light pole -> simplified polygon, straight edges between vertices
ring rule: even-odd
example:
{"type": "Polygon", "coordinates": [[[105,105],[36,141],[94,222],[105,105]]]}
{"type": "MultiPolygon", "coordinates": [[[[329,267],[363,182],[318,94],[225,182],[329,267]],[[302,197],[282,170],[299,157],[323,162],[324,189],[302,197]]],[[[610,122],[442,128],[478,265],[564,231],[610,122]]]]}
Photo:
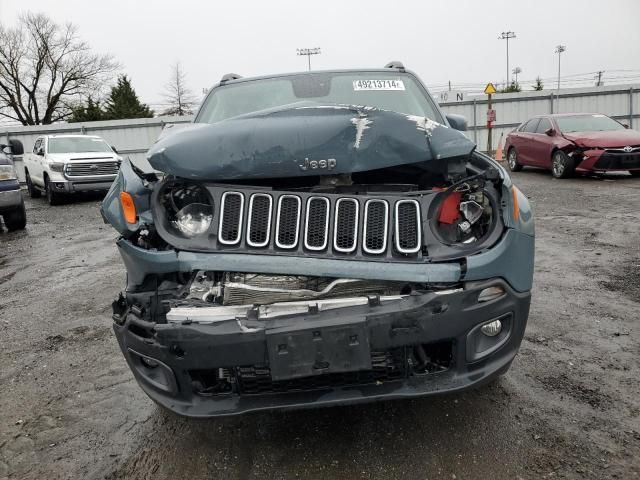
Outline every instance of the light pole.
{"type": "Polygon", "coordinates": [[[522,71],[523,70],[519,67],[515,67],[512,72],[514,74],[515,78],[515,83],[517,86],[518,82],[518,73],[519,75],[522,71]]]}
{"type": "Polygon", "coordinates": [[[561,55],[565,50],[566,52],[566,46],[562,45],[557,45],[555,51],[558,55],[558,73],[557,88],[558,92],[560,89],[561,69],[561,55]]]}
{"type": "Polygon", "coordinates": [[[506,40],[506,77],[505,81],[506,83],[506,87],[508,87],[509,83],[509,39],[517,38],[515,32],[511,31],[503,32],[502,31],[498,39],[502,40],[506,40]]]}
{"type": "Polygon", "coordinates": [[[304,48],[296,49],[297,53],[297,55],[302,56],[307,56],[308,58],[308,69],[310,72],[311,68],[311,60],[310,62],[311,55],[316,55],[321,53],[321,51],[319,47],[315,47],[317,48],[304,48]]]}

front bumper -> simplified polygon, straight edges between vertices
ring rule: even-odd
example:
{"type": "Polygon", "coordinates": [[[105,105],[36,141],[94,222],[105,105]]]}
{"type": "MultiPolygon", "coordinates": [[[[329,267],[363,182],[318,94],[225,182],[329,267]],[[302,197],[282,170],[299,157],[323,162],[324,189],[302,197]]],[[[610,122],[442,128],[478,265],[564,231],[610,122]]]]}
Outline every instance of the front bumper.
{"type": "Polygon", "coordinates": [[[80,180],[70,180],[65,177],[62,179],[52,179],[50,185],[53,190],[60,193],[70,193],[92,191],[105,191],[109,189],[116,177],[114,174],[113,176],[103,177],[104,178],[96,177],[88,178],[80,180]]]}
{"type": "Polygon", "coordinates": [[[314,312],[244,324],[240,321],[206,324],[149,324],[130,311],[113,326],[120,346],[139,384],[150,397],[161,405],[182,415],[197,417],[228,415],[261,410],[339,405],[412,397],[464,390],[487,382],[507,370],[516,354],[525,331],[530,302],[530,292],[516,292],[502,278],[466,283],[463,288],[441,295],[431,292],[411,295],[388,304],[372,304],[324,312],[314,312]],[[291,338],[302,329],[320,337],[334,329],[360,332],[360,341],[372,352],[392,352],[398,366],[393,375],[376,376],[367,371],[346,372],[344,362],[340,373],[321,373],[317,376],[280,381],[269,376],[269,362],[274,359],[273,338],[291,338]],[[425,345],[427,353],[435,345],[450,356],[446,369],[431,373],[417,369],[408,352],[419,345],[425,345]],[[478,339],[480,325],[500,318],[505,328],[492,345],[478,339]],[[203,391],[194,380],[217,375],[224,370],[224,389],[203,391]],[[505,292],[500,298],[478,304],[478,293],[489,286],[501,286],[505,292]],[[254,373],[262,371],[257,389],[255,381],[248,387],[243,374],[248,370],[254,373]],[[156,366],[149,367],[149,361],[155,362],[156,366]]]}
{"type": "Polygon", "coordinates": [[[20,187],[17,181],[0,182],[0,212],[5,212],[12,211],[21,206],[23,201],[20,187]]]}
{"type": "Polygon", "coordinates": [[[640,171],[640,152],[625,153],[623,152],[612,152],[605,150],[586,150],[581,153],[584,157],[576,167],[576,171],[581,172],[596,172],[619,171],[640,171]]]}

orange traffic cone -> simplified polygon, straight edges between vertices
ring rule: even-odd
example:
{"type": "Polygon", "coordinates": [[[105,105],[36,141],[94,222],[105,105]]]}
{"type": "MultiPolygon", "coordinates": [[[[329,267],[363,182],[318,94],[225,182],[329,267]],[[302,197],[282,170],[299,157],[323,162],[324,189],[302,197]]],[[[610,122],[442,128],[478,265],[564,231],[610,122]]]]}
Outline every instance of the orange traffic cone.
{"type": "Polygon", "coordinates": [[[503,161],[503,148],[502,146],[503,134],[502,132],[499,140],[495,154],[495,160],[499,161],[503,161]]]}

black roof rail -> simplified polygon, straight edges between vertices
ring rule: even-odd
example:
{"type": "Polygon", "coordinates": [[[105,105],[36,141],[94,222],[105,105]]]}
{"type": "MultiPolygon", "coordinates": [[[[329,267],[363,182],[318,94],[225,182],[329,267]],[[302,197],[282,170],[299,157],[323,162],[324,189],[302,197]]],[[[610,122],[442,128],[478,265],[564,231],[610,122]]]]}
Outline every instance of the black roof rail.
{"type": "Polygon", "coordinates": [[[405,71],[405,68],[402,62],[398,61],[391,61],[384,66],[384,68],[396,68],[403,72],[405,71]]]}
{"type": "Polygon", "coordinates": [[[243,78],[242,76],[234,73],[228,73],[224,75],[223,74],[222,80],[221,78],[220,84],[223,84],[231,80],[235,80],[238,79],[243,78]]]}

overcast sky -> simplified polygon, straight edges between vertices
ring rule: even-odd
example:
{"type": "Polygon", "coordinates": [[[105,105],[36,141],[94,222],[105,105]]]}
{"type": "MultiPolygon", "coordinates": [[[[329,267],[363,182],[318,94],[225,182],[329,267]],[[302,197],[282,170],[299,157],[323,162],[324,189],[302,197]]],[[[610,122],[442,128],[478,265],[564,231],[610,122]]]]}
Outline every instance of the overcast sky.
{"type": "MultiPolygon", "coordinates": [[[[606,79],[640,83],[640,0],[530,0],[526,2],[495,0],[398,1],[328,0],[312,2],[275,0],[181,1],[89,0],[0,0],[0,21],[6,26],[14,24],[20,12],[28,10],[46,13],[59,22],[70,21],[78,26],[80,34],[96,51],[113,53],[143,100],[153,105],[162,102],[163,86],[167,83],[171,64],[180,61],[187,75],[187,83],[197,93],[217,82],[224,73],[233,72],[246,76],[306,70],[306,58],[296,57],[296,47],[321,47],[323,53],[312,58],[312,68],[319,69],[382,66],[390,60],[399,60],[420,75],[428,85],[437,87],[451,80],[454,85],[482,84],[491,81],[503,82],[506,74],[505,42],[497,39],[501,31],[516,31],[517,38],[510,42],[510,67],[521,66],[520,79],[553,78],[557,73],[557,58],[553,48],[560,43],[568,48],[562,58],[562,77],[604,70],[606,79]]],[[[591,85],[591,76],[573,77],[591,85]]]]}

